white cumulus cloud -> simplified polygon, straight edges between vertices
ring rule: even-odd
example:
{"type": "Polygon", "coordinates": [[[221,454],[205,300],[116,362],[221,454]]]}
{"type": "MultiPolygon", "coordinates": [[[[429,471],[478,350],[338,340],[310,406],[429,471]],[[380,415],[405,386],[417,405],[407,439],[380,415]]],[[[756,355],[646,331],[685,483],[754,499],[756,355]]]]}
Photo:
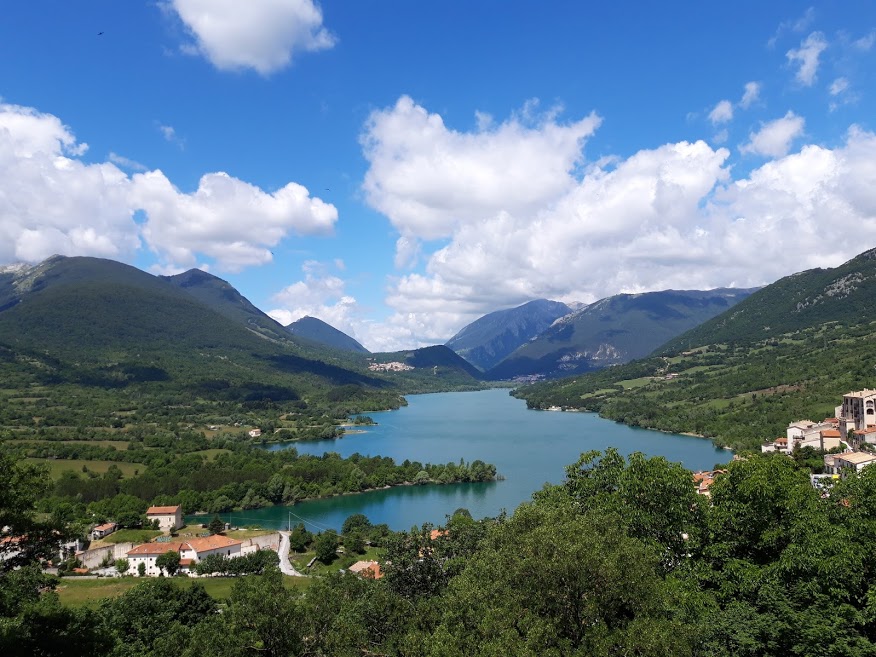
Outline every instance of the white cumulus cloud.
{"type": "Polygon", "coordinates": [[[802,134],[805,123],[804,119],[789,110],[784,117],[763,124],[758,132],[749,133],[749,142],[740,147],[740,151],[745,154],[750,153],[770,157],[780,157],[785,155],[789,152],[792,142],[802,134]]]}
{"type": "Polygon", "coordinates": [[[435,239],[447,236],[462,224],[492,215],[501,210],[531,212],[574,186],[573,168],[582,161],[582,146],[601,121],[593,114],[577,121],[561,124],[553,111],[538,117],[533,103],[527,104],[520,113],[499,124],[479,116],[477,129],[472,132],[461,132],[448,128],[439,114],[431,113],[404,95],[393,107],[371,113],[360,140],[369,166],[363,185],[368,203],[387,216],[403,237],[398,247],[402,262],[416,252],[418,239],[435,239]]]}
{"type": "Polygon", "coordinates": [[[130,182],[126,174],[112,163],[86,164],[79,157],[88,148],[77,141],[71,130],[56,117],[31,108],[0,103],[0,262],[22,261],[35,262],[54,254],[122,257],[136,250],[140,243],[128,200],[130,182]]]}
{"type": "Polygon", "coordinates": [[[272,260],[270,249],[292,232],[300,234],[317,234],[330,232],[337,218],[337,209],[317,198],[311,198],[306,187],[291,182],[273,194],[221,172],[203,175],[195,193],[184,193],[175,188],[160,170],[134,175],[132,182],[132,203],[147,212],[148,220],[143,229],[143,237],[152,249],[177,265],[195,266],[198,253],[214,258],[224,270],[237,271],[250,266],[264,264],[272,260]]]}
{"type": "MultiPolygon", "coordinates": [[[[747,150],[774,158],[740,179],[733,179],[729,149],[711,147],[702,141],[673,143],[638,152],[627,158],[610,158],[588,165],[581,156],[569,158],[583,173],[558,194],[546,197],[541,206],[497,206],[492,214],[463,200],[447,208],[447,213],[460,219],[443,227],[451,234],[438,250],[421,249],[426,268],[391,280],[386,303],[396,311],[382,324],[397,347],[445,341],[463,326],[486,313],[537,298],[590,302],[612,294],[664,289],[706,289],[723,286],[749,287],[769,283],[787,274],[817,266],[835,266],[876,242],[876,135],[853,127],[842,146],[834,149],[809,144],[791,153],[792,143],[803,135],[804,119],[790,112],[752,134],[747,150]],[[827,234],[856,234],[855,242],[824,240],[827,234]]],[[[397,151],[399,171],[423,157],[417,142],[397,151]]],[[[448,190],[448,199],[465,199],[457,190],[448,190]]]]}
{"type": "Polygon", "coordinates": [[[143,168],[137,162],[111,153],[110,162],[88,163],[80,158],[86,148],[57,117],[24,107],[0,103],[0,262],[22,261],[37,262],[53,254],[98,256],[126,260],[145,242],[158,255],[162,272],[195,266],[202,257],[213,258],[219,270],[236,271],[247,266],[261,264],[271,259],[270,248],[291,234],[319,234],[330,232],[337,219],[337,209],[310,195],[303,186],[292,182],[272,193],[221,172],[203,175],[197,190],[191,193],[180,192],[159,169],[129,176],[114,163],[133,169],[143,168]],[[143,210],[145,220],[136,223],[134,214],[143,210]]]}
{"type": "Polygon", "coordinates": [[[285,326],[306,316],[316,317],[365,344],[368,340],[368,323],[363,317],[363,311],[354,297],[346,292],[346,282],[333,272],[344,270],[343,262],[336,261],[331,264],[311,260],[305,262],[302,267],[304,279],[287,286],[272,296],[272,300],[277,306],[266,313],[285,326]]]}
{"type": "Polygon", "coordinates": [[[254,69],[264,76],[288,66],[296,53],[331,48],[337,40],[324,26],[321,9],[313,0],[168,0],[169,5],[187,27],[195,42],[193,49],[206,57],[219,70],[254,69]]]}
{"type": "Polygon", "coordinates": [[[797,66],[796,79],[805,86],[812,86],[815,81],[821,53],[828,48],[828,44],[821,32],[813,32],[802,42],[799,48],[789,50],[786,54],[789,63],[797,66]]]}

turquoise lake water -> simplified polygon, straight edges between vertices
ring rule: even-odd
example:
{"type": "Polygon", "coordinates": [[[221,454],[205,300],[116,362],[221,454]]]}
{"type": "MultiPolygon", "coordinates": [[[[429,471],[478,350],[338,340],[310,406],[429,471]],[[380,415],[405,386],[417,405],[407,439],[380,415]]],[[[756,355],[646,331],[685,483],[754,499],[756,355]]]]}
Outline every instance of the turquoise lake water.
{"type": "Polygon", "coordinates": [[[395,530],[405,530],[426,522],[441,525],[456,508],[465,507],[477,518],[498,515],[503,509],[511,512],[547,482],[561,483],[565,466],[576,461],[582,452],[614,446],[625,455],[636,451],[680,462],[691,470],[710,469],[731,459],[731,452],[718,449],[705,439],[633,428],[588,413],[529,411],[523,401],[512,398],[504,388],[482,391],[407,396],[409,405],[399,410],[369,414],[379,424],[341,439],[269,445],[271,450],[295,447],[300,453],[321,454],[330,450],[344,456],[354,454],[390,456],[400,463],[406,459],[435,463],[481,460],[495,464],[504,480],[490,483],[410,486],[304,502],[288,507],[279,506],[222,514],[224,519],[238,525],[256,524],[279,529],[304,520],[311,531],[340,527],[349,514],[364,513],[374,524],[385,523],[395,530]]]}

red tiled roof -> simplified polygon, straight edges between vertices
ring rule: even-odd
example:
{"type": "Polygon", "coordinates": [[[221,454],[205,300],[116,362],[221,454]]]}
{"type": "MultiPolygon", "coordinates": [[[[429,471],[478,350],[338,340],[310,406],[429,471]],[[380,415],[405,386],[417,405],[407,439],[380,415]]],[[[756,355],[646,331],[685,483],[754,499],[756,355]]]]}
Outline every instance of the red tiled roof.
{"type": "Polygon", "coordinates": [[[184,544],[177,542],[164,542],[160,543],[148,543],[139,545],[127,552],[127,556],[136,556],[159,555],[172,550],[179,552],[183,549],[184,544]]]}
{"type": "Polygon", "coordinates": [[[841,436],[840,432],[836,429],[821,430],[821,437],[831,437],[840,438],[841,436]]]}
{"type": "Polygon", "coordinates": [[[107,523],[96,526],[93,531],[106,531],[115,528],[116,524],[114,523],[107,523]]]}
{"type": "Polygon", "coordinates": [[[189,547],[197,552],[207,551],[220,548],[229,547],[242,544],[242,541],[216,534],[208,537],[203,537],[188,539],[185,542],[189,547]]]}
{"type": "Polygon", "coordinates": [[[231,547],[237,545],[241,545],[242,541],[219,535],[215,535],[209,537],[193,538],[182,541],[155,543],[148,543],[136,546],[126,554],[133,556],[158,555],[173,550],[180,552],[187,549],[191,549],[198,553],[221,548],[231,547]]]}
{"type": "Polygon", "coordinates": [[[177,505],[178,506],[158,506],[148,507],[146,514],[149,515],[162,515],[175,514],[181,507],[177,505]]]}
{"type": "Polygon", "coordinates": [[[375,579],[379,579],[383,577],[379,563],[375,561],[358,561],[349,568],[350,572],[356,573],[363,577],[367,577],[375,579]]]}

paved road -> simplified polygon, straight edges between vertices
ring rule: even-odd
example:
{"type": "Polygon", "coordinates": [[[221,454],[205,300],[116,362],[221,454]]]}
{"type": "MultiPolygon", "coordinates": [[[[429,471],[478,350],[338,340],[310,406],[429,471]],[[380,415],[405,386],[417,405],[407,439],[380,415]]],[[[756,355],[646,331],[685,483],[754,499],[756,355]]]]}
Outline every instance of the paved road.
{"type": "Polygon", "coordinates": [[[305,575],[296,570],[289,561],[289,553],[290,547],[289,532],[285,531],[280,531],[281,537],[279,551],[280,569],[285,575],[304,577],[305,575]]]}

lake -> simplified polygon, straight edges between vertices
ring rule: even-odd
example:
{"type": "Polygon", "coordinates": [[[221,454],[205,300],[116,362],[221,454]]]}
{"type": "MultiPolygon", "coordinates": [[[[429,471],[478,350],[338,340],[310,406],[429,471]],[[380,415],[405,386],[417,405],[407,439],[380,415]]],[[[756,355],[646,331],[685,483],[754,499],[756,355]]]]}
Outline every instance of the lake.
{"type": "Polygon", "coordinates": [[[266,527],[283,528],[304,521],[312,532],[331,527],[338,530],[349,515],[364,512],[374,524],[385,523],[395,530],[406,530],[426,522],[441,524],[459,507],[467,508],[475,518],[494,516],[505,510],[511,512],[547,482],[561,483],[565,466],[576,461],[582,452],[615,446],[623,455],[638,451],[680,462],[692,470],[710,469],[729,460],[733,455],[704,439],[628,427],[589,413],[530,411],[524,401],[511,397],[505,388],[482,391],[407,396],[409,405],[399,410],[368,414],[379,424],[340,439],[267,445],[269,450],[296,448],[300,453],[320,455],[329,450],[345,457],[354,454],[390,456],[399,463],[405,460],[436,463],[480,460],[495,464],[503,481],[473,484],[410,486],[303,502],[290,507],[280,506],[221,514],[224,519],[238,525],[259,524],[266,527]]]}

